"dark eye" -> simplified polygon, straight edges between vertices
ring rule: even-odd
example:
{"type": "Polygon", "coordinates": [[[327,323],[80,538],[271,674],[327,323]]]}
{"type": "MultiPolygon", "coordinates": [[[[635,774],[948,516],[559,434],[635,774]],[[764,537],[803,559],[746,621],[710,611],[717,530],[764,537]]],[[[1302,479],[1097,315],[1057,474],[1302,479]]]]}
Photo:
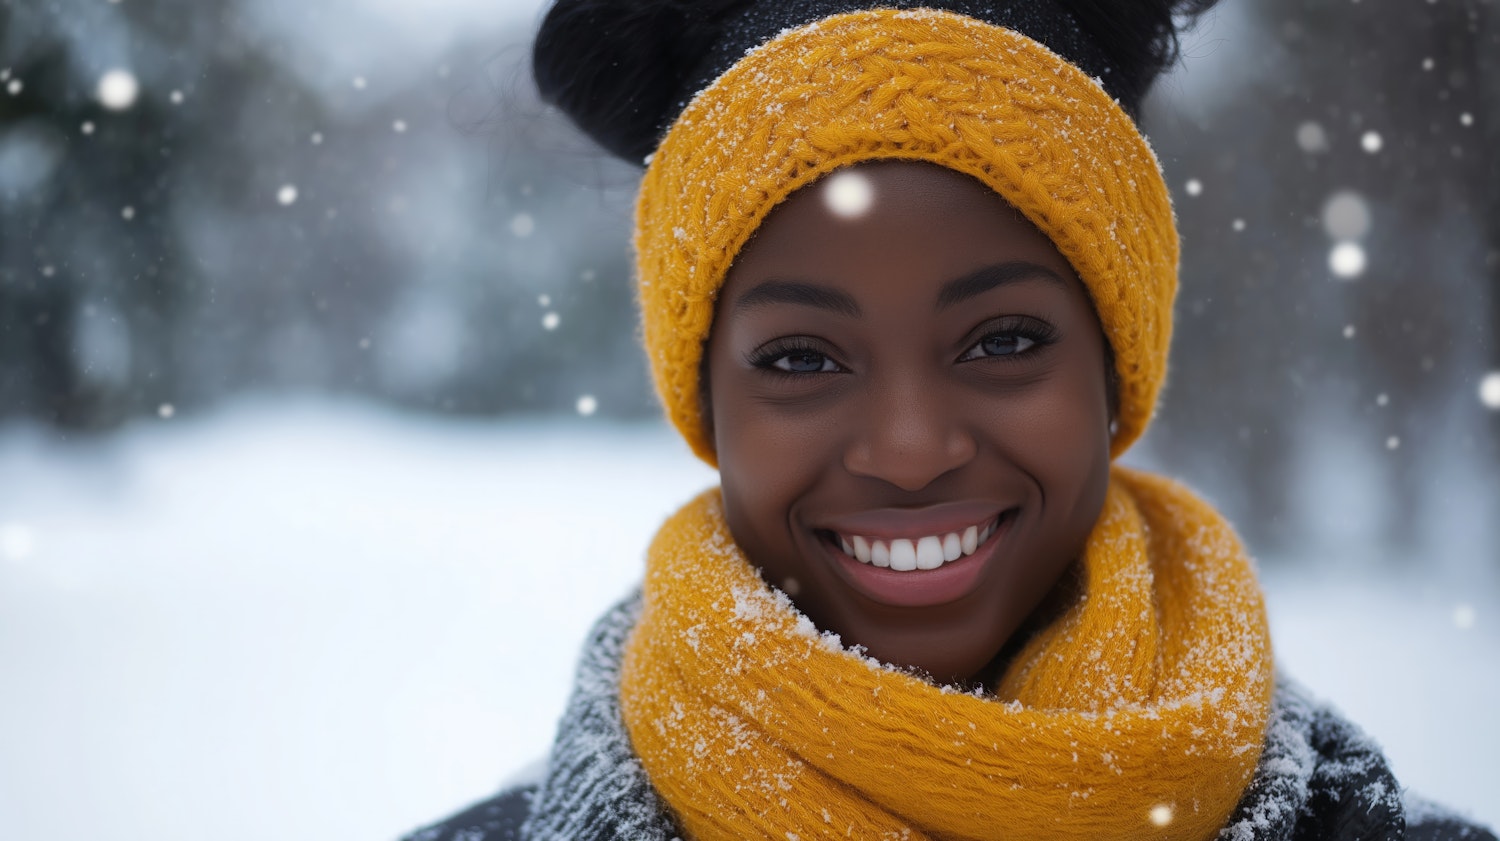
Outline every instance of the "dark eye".
{"type": "Polygon", "coordinates": [[[823,354],[809,351],[797,351],[790,353],[784,354],[772,361],[772,367],[784,371],[792,373],[809,373],[832,372],[839,370],[837,365],[830,358],[823,354]]]}
{"type": "Polygon", "coordinates": [[[995,333],[986,336],[963,356],[961,360],[967,360],[985,357],[1000,357],[1017,355],[1025,352],[1037,344],[1033,339],[1013,333],[995,333]]]}

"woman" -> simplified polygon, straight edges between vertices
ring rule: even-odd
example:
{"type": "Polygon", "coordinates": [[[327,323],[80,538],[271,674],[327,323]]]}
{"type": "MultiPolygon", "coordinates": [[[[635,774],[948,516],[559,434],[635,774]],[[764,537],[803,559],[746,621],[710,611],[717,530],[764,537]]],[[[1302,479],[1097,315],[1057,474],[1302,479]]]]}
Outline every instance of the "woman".
{"type": "Polygon", "coordinates": [[[614,153],[648,162],[638,205],[636,242],[646,347],[667,414],[723,481],[670,519],[650,548],[642,591],[602,619],[591,638],[544,777],[413,835],[412,839],[1071,838],[1494,838],[1403,793],[1374,744],[1275,672],[1260,588],[1233,530],[1207,505],[1173,482],[1111,465],[1146,428],[1164,377],[1177,265],[1176,225],[1158,164],[1131,116],[1175,46],[1173,3],[932,3],[910,10],[834,0],[776,0],[758,3],[558,3],[537,37],[536,72],[543,92],[614,153]]]}

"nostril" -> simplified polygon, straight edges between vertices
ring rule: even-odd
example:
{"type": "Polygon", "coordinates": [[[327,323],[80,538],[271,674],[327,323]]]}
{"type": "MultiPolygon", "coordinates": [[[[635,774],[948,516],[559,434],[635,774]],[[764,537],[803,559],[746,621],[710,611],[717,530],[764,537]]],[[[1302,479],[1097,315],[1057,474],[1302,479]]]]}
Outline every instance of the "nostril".
{"type": "Polygon", "coordinates": [[[975,439],[963,431],[954,429],[941,437],[929,436],[924,440],[913,440],[911,436],[891,436],[883,440],[862,439],[851,443],[844,453],[844,466],[852,474],[881,480],[909,491],[921,490],[937,479],[968,464],[977,456],[978,448],[975,439]]]}

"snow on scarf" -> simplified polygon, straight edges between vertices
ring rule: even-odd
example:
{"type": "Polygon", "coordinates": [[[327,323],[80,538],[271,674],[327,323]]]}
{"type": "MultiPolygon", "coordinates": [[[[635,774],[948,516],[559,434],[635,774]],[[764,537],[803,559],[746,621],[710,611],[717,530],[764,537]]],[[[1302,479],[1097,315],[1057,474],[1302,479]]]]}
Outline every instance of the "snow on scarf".
{"type": "Polygon", "coordinates": [[[1059,619],[1033,637],[1007,668],[993,695],[978,696],[932,685],[911,674],[875,663],[815,630],[785,596],[765,585],[729,536],[717,492],[707,492],[664,524],[648,555],[643,615],[627,648],[621,682],[622,711],[632,743],[654,786],[695,841],[864,837],[1028,840],[1144,837],[1198,841],[1215,837],[1249,784],[1261,748],[1273,686],[1270,643],[1260,588],[1237,538],[1215,511],[1174,481],[1116,467],[1104,508],[1082,554],[1083,593],[1059,619]]]}
{"type": "MultiPolygon", "coordinates": [[[[446,820],[407,835],[403,841],[672,841],[683,837],[632,750],[619,708],[619,680],[624,645],[641,613],[640,595],[636,593],[605,614],[590,632],[577,671],[574,687],[541,780],[506,791],[446,820]]],[[[1260,762],[1243,799],[1218,837],[1225,841],[1497,841],[1495,836],[1436,806],[1401,791],[1378,747],[1335,711],[1315,701],[1304,688],[1283,676],[1278,680],[1260,762]]]]}

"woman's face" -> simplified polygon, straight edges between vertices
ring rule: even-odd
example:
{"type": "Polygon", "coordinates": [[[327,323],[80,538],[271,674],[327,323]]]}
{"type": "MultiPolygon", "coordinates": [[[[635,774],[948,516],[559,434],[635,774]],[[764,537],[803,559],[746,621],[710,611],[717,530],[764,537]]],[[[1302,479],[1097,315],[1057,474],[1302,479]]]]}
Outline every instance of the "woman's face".
{"type": "Polygon", "coordinates": [[[707,349],[709,403],[729,529],[750,560],[817,625],[885,662],[922,669],[939,682],[966,682],[983,673],[1077,557],[1101,509],[1109,473],[1109,416],[1102,332],[1084,287],[1052,243],[1000,197],[970,177],[930,164],[888,161],[855,166],[796,193],[772,211],[727,275],[707,349]]]}

